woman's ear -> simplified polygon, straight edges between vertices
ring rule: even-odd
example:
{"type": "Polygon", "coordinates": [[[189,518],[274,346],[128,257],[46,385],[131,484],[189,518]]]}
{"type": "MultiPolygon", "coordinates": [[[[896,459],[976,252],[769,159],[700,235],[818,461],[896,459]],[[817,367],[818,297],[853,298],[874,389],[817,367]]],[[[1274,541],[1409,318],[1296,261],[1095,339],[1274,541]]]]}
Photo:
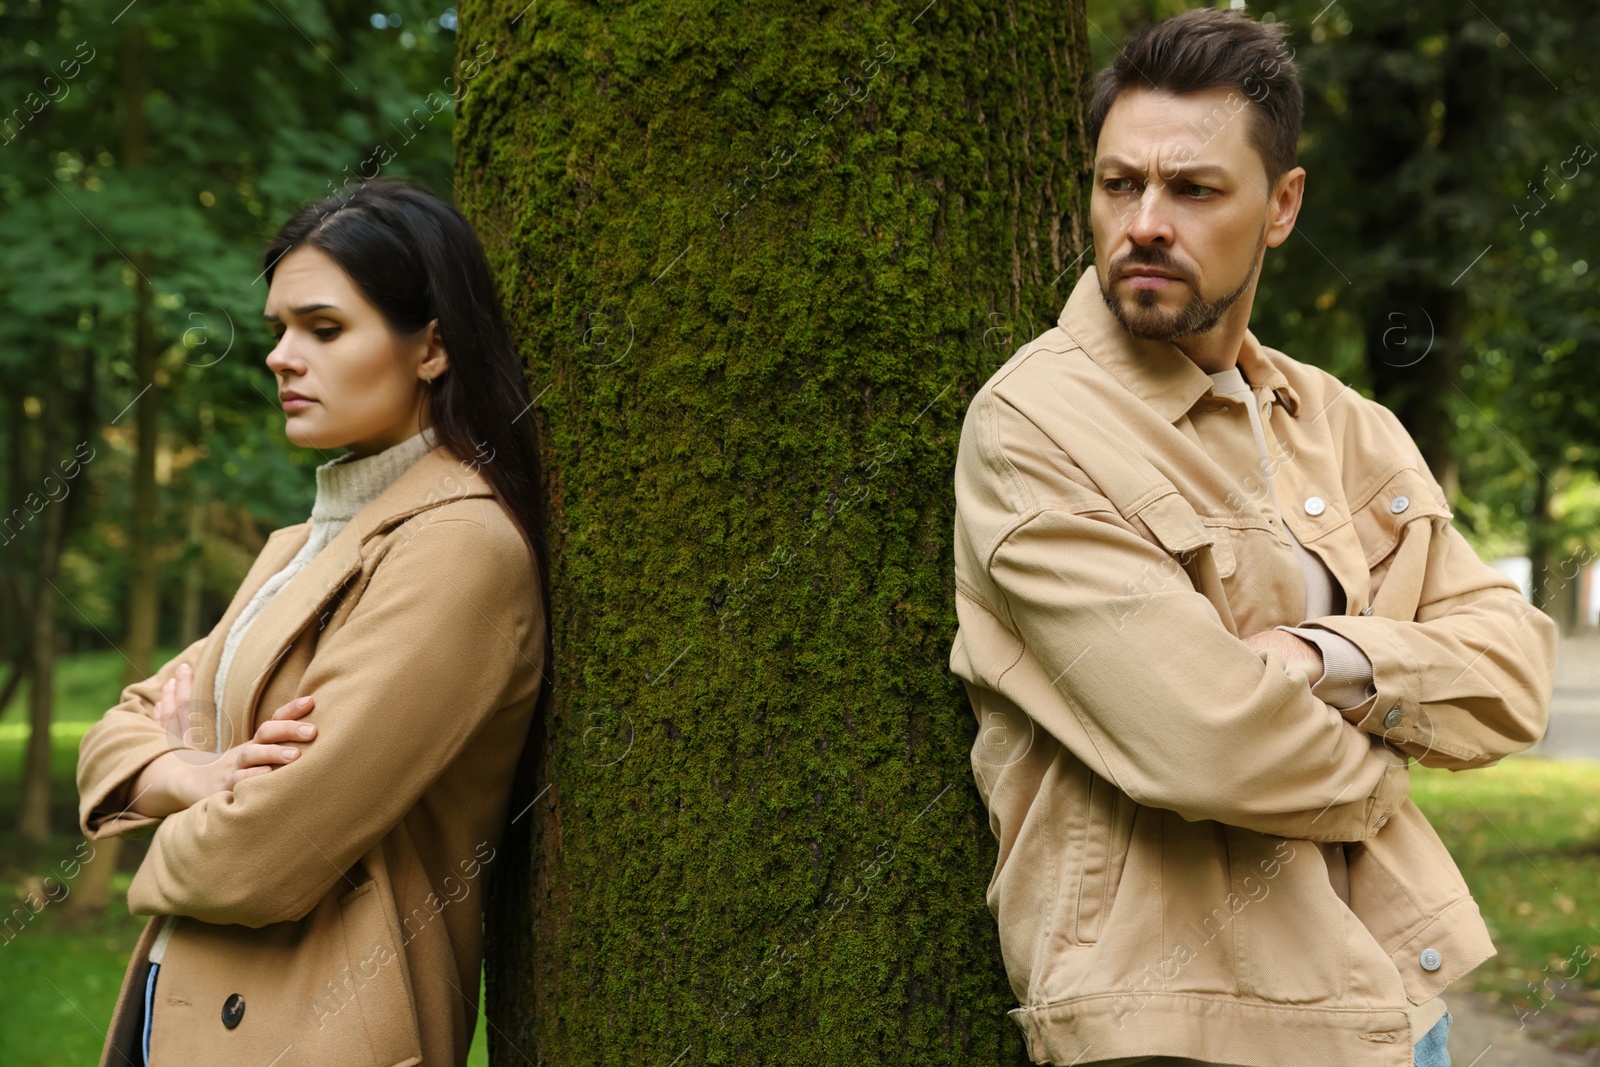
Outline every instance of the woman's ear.
{"type": "Polygon", "coordinates": [[[426,329],[427,333],[426,347],[418,371],[420,377],[429,382],[435,381],[449,370],[449,357],[444,348],[437,318],[431,320],[426,329]]]}

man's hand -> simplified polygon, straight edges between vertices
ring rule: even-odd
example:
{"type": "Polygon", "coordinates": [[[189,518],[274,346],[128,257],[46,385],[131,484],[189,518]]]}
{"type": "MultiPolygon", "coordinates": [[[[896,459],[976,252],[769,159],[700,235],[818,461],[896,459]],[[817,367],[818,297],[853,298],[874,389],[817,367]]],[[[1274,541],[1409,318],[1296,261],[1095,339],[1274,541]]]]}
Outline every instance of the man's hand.
{"type": "MultiPolygon", "coordinates": [[[[313,710],[313,697],[305,696],[285,704],[260,724],[251,740],[219,754],[195,748],[169,751],[150,762],[130,784],[130,812],[159,819],[182,810],[215,793],[233,790],[239,781],[289,763],[299,756],[299,747],[289,747],[293,742],[309,742],[316,737],[316,724],[294,721],[313,710]]],[[[180,678],[168,684],[152,716],[175,733],[187,712],[190,678],[186,666],[179,669],[180,678]]]]}
{"type": "Polygon", "coordinates": [[[1324,664],[1321,651],[1315,644],[1284,630],[1269,629],[1243,639],[1246,645],[1259,653],[1274,649],[1284,659],[1288,667],[1305,672],[1309,684],[1315,685],[1323,674],[1324,664]]]}

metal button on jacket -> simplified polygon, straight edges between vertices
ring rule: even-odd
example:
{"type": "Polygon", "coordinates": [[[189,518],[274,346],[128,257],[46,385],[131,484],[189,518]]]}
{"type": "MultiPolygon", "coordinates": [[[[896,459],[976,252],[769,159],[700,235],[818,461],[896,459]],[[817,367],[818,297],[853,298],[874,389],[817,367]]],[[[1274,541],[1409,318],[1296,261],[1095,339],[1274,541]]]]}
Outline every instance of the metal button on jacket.
{"type": "Polygon", "coordinates": [[[1304,508],[1307,513],[1314,516],[1319,515],[1325,510],[1325,503],[1322,498],[1316,496],[1312,496],[1307,498],[1304,504],[1304,508]]]}
{"type": "Polygon", "coordinates": [[[1403,495],[1398,495],[1391,500],[1390,505],[1391,512],[1397,514],[1403,512],[1409,506],[1409,501],[1407,497],[1403,495]]]}
{"type": "Polygon", "coordinates": [[[1442,965],[1442,956],[1437,949],[1430,947],[1422,951],[1419,958],[1420,965],[1426,970],[1431,972],[1439,969],[1442,965]]]}
{"type": "Polygon", "coordinates": [[[1394,729],[1399,727],[1403,721],[1403,714],[1399,706],[1395,706],[1389,710],[1383,720],[1384,726],[1389,729],[1394,729]]]}
{"type": "Polygon", "coordinates": [[[221,1018],[225,1027],[231,1030],[237,1026],[241,1020],[245,1010],[245,1001],[241,994],[235,993],[229,996],[222,1007],[221,1018]]]}

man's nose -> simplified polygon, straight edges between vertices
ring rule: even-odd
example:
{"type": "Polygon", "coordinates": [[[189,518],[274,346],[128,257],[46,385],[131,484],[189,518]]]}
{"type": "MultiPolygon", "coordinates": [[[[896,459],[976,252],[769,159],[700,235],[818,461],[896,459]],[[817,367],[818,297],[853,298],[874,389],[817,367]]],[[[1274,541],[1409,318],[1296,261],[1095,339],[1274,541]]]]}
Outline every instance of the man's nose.
{"type": "Polygon", "coordinates": [[[1164,190],[1152,183],[1140,197],[1128,224],[1128,238],[1140,245],[1151,245],[1159,242],[1171,246],[1173,237],[1171,219],[1164,190]]]}

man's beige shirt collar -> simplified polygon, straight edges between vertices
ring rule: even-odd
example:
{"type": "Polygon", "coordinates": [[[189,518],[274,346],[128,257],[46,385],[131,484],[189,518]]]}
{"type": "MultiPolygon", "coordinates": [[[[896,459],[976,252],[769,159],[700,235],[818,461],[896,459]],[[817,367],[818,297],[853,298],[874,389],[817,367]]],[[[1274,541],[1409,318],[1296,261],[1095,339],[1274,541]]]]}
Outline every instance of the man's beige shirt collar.
{"type": "MultiPolygon", "coordinates": [[[[1136,338],[1121,325],[1102,297],[1096,272],[1092,267],[1080,277],[1058,319],[1058,326],[1098,363],[1167,420],[1174,423],[1213,387],[1213,379],[1173,343],[1136,338]]],[[[1247,329],[1237,363],[1253,389],[1269,389],[1292,417],[1298,414],[1300,399],[1288,380],[1264,352],[1255,335],[1247,329]]]]}

